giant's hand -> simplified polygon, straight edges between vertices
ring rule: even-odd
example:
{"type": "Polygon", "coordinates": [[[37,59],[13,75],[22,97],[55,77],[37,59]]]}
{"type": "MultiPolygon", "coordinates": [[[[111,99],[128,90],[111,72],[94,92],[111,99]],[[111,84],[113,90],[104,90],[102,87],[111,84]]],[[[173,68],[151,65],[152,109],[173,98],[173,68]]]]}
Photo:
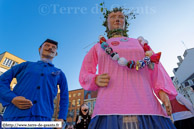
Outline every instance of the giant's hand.
{"type": "Polygon", "coordinates": [[[160,92],[159,90],[159,95],[160,99],[163,103],[166,109],[167,114],[170,116],[172,113],[172,109],[170,101],[168,96],[165,92],[161,90],[160,92]]]}
{"type": "Polygon", "coordinates": [[[33,106],[32,102],[24,97],[20,96],[16,96],[18,97],[13,98],[11,102],[17,107],[20,109],[27,109],[31,108],[32,104],[33,106]]]}
{"type": "Polygon", "coordinates": [[[101,87],[104,87],[108,85],[110,78],[110,76],[106,73],[96,76],[95,82],[96,84],[97,85],[101,87]]]}

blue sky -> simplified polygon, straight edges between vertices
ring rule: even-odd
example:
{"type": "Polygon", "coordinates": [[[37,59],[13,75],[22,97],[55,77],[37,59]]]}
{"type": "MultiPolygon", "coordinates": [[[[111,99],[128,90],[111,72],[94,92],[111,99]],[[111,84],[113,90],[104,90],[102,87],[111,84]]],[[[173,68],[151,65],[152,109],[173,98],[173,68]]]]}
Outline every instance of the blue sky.
{"type": "Polygon", "coordinates": [[[53,62],[55,66],[61,68],[64,72],[66,74],[69,86],[69,90],[77,89],[81,87],[78,81],[79,73],[84,56],[91,47],[84,48],[87,46],[98,41],[98,36],[104,34],[105,28],[102,26],[103,18],[99,8],[99,3],[105,2],[105,6],[109,9],[118,6],[122,6],[135,9],[138,14],[137,19],[130,21],[131,24],[129,28],[129,37],[136,38],[141,35],[148,40],[150,45],[155,52],[162,51],[161,61],[170,76],[173,76],[172,70],[176,67],[178,61],[177,56],[182,55],[186,48],[194,48],[194,40],[193,36],[194,32],[194,0],[113,0],[109,1],[105,0],[13,0],[0,0],[0,53],[7,51],[25,60],[34,61],[39,60],[38,47],[46,38],[50,38],[59,42],[58,56],[54,60],[53,62]],[[186,47],[180,42],[184,41],[186,47]]]}

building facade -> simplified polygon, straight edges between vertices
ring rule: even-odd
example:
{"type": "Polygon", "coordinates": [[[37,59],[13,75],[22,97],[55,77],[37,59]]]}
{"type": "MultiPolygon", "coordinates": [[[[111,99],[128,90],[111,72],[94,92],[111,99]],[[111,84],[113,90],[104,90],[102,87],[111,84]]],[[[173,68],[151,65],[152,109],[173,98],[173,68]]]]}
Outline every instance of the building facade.
{"type": "Polygon", "coordinates": [[[97,95],[97,91],[85,91],[84,94],[84,103],[86,103],[88,105],[89,109],[89,114],[92,115],[94,107],[95,107],[96,99],[97,95]]]}
{"type": "Polygon", "coordinates": [[[178,56],[179,63],[178,61],[177,65],[178,63],[178,67],[173,69],[174,76],[173,79],[172,79],[175,86],[175,87],[179,93],[183,94],[188,100],[190,100],[193,105],[194,105],[194,66],[193,68],[194,60],[194,48],[190,48],[192,49],[186,49],[183,55],[184,58],[183,58],[180,56],[178,56]]]}
{"type": "Polygon", "coordinates": [[[69,105],[67,118],[67,122],[75,124],[76,118],[76,117],[79,113],[80,107],[84,102],[84,89],[79,89],[75,90],[69,91],[69,105]]]}
{"type": "MultiPolygon", "coordinates": [[[[75,124],[77,114],[78,115],[79,115],[80,107],[83,103],[86,103],[88,105],[89,109],[89,115],[93,115],[92,114],[95,104],[97,95],[97,91],[87,91],[83,89],[77,89],[75,90],[69,91],[69,105],[67,118],[67,122],[73,124],[75,124]]],[[[55,107],[54,105],[55,109],[53,116],[53,120],[56,120],[58,118],[59,108],[60,104],[59,106],[60,94],[60,90],[59,92],[55,100],[54,99],[55,107]]]]}
{"type": "Polygon", "coordinates": [[[57,95],[54,100],[54,113],[52,117],[53,122],[54,121],[57,120],[59,113],[59,104],[60,96],[60,92],[59,85],[56,87],[58,88],[58,92],[57,95]]]}
{"type": "MultiPolygon", "coordinates": [[[[0,76],[5,72],[11,68],[12,67],[23,62],[24,62],[26,61],[8,52],[3,52],[5,53],[0,54],[0,76]]],[[[13,89],[17,82],[18,81],[14,78],[11,83],[10,85],[10,89],[13,90],[13,89]]],[[[3,108],[1,104],[0,105],[0,111],[2,114],[3,110],[2,112],[3,108]]]]}

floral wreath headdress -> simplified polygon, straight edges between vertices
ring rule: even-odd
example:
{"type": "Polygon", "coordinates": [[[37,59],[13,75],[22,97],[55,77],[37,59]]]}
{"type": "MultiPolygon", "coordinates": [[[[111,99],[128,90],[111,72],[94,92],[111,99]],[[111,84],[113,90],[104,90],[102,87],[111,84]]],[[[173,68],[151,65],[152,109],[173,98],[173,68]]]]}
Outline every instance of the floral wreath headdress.
{"type": "Polygon", "coordinates": [[[122,35],[126,37],[128,37],[128,33],[127,35],[128,30],[127,30],[130,24],[129,25],[128,20],[130,20],[135,19],[137,14],[133,12],[135,11],[134,10],[130,11],[129,9],[125,9],[124,7],[116,7],[111,10],[111,11],[104,7],[104,2],[102,3],[100,3],[101,9],[100,9],[103,15],[105,20],[102,25],[106,27],[106,31],[105,32],[107,33],[107,37],[109,38],[113,37],[113,35],[121,34],[122,35]],[[108,20],[107,22],[108,16],[109,14],[113,12],[118,12],[118,11],[122,12],[124,14],[125,18],[125,24],[124,29],[121,29],[109,30],[108,25],[108,20]],[[127,11],[128,13],[125,12],[127,11]]]}

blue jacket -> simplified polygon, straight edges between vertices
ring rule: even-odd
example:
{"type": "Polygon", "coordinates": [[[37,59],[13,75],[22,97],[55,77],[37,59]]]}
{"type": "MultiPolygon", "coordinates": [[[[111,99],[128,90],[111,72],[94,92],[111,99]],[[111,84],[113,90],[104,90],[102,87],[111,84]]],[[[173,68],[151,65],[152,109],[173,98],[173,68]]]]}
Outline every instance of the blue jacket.
{"type": "Polygon", "coordinates": [[[0,102],[4,105],[2,106],[6,106],[6,109],[4,113],[4,118],[16,117],[31,116],[41,116],[45,117],[52,118],[52,117],[54,110],[54,100],[57,94],[58,89],[57,86],[58,84],[60,88],[60,104],[59,119],[63,119],[66,120],[68,109],[69,100],[67,80],[63,72],[52,64],[50,63],[46,63],[42,61],[37,61],[39,62],[25,62],[15,66],[0,76],[0,102]],[[12,99],[17,96],[22,96],[32,101],[33,102],[33,106],[29,109],[21,110],[11,103],[12,99]],[[10,89],[10,84],[13,78],[17,78],[17,83],[12,92],[10,89]]]}

